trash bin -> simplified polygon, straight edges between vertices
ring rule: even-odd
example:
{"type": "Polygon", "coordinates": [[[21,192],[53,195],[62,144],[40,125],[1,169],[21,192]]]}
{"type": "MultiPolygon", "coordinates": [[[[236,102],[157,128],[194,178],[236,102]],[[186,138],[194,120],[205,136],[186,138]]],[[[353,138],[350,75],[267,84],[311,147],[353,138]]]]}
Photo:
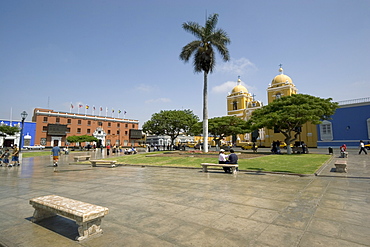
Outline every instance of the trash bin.
{"type": "Polygon", "coordinates": [[[331,154],[332,156],[333,152],[333,148],[331,147],[328,148],[329,154],[331,154]]]}

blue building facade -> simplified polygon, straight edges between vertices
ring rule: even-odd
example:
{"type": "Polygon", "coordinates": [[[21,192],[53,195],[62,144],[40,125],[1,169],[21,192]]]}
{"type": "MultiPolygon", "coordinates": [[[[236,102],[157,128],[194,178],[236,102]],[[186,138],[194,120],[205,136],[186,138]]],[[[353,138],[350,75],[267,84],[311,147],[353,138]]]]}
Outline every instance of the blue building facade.
{"type": "MultiPolygon", "coordinates": [[[[25,121],[24,123],[22,137],[22,142],[21,146],[31,146],[35,145],[36,126],[36,122],[27,122],[25,121]]],[[[19,144],[20,132],[13,136],[10,136],[0,137],[0,146],[6,147],[10,147],[14,144],[19,144]]],[[[0,120],[0,125],[16,126],[21,127],[21,121],[0,120]]]]}
{"type": "Polygon", "coordinates": [[[330,147],[335,148],[339,148],[342,144],[346,144],[349,148],[358,148],[360,140],[363,140],[365,144],[370,142],[370,97],[366,98],[338,102],[340,107],[336,111],[331,120],[327,121],[323,121],[323,123],[317,126],[318,130],[318,148],[326,148],[330,147]]]}

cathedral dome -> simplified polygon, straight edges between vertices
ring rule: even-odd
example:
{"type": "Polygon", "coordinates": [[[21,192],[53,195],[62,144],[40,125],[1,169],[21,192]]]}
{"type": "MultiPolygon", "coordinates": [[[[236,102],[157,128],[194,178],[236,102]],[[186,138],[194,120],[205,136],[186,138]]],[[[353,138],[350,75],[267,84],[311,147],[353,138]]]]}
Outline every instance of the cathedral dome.
{"type": "Polygon", "coordinates": [[[276,76],[275,76],[271,83],[271,87],[277,87],[282,86],[287,84],[294,85],[291,78],[288,76],[283,74],[283,70],[281,67],[278,71],[282,73],[276,76]]]}
{"type": "Polygon", "coordinates": [[[244,93],[248,93],[248,92],[247,88],[242,85],[241,86],[241,81],[239,77],[238,82],[237,86],[236,86],[232,89],[231,94],[244,93]]]}

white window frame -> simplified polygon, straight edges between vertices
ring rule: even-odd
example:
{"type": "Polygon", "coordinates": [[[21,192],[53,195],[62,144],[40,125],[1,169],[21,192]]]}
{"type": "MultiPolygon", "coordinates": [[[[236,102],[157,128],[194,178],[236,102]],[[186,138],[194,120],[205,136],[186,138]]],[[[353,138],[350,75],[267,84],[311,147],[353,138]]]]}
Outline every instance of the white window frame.
{"type": "Polygon", "coordinates": [[[320,136],[322,141],[332,141],[333,139],[333,132],[332,123],[330,121],[324,120],[320,125],[320,136]]]}

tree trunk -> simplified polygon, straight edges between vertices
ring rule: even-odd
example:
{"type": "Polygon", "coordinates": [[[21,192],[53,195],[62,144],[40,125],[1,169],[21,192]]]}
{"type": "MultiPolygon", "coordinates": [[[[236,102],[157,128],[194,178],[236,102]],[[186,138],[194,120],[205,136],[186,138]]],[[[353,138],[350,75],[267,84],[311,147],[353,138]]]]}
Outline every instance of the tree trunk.
{"type": "Polygon", "coordinates": [[[208,75],[205,71],[204,74],[204,81],[203,100],[203,144],[204,152],[208,153],[208,97],[207,99],[208,95],[207,79],[208,75]]]}

